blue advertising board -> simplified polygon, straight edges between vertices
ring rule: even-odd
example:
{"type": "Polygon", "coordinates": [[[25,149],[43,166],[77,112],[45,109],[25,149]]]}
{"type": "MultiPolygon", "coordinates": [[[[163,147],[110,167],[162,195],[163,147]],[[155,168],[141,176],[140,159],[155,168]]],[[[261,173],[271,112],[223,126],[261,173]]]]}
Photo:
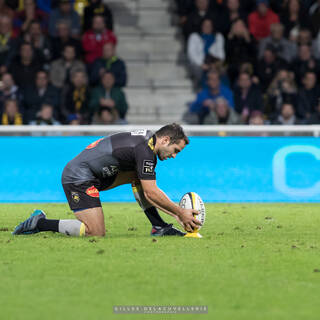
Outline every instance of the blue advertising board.
{"type": "MultiPolygon", "coordinates": [[[[320,138],[300,137],[191,137],[191,143],[176,158],[165,161],[159,161],[156,169],[158,186],[166,192],[171,199],[177,202],[185,192],[192,191],[197,192],[206,202],[320,202],[320,138]]],[[[65,164],[75,156],[90,143],[101,137],[1,137],[0,178],[0,202],[66,202],[61,183],[61,174],[65,164]]],[[[130,186],[126,185],[100,194],[102,201],[134,201],[130,186]]]]}

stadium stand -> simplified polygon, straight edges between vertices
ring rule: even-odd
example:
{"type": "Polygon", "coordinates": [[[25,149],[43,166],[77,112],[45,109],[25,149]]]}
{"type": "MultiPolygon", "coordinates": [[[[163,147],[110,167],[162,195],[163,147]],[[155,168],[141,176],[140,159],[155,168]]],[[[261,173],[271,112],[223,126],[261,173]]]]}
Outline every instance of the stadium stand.
{"type": "MultiPolygon", "coordinates": [[[[320,57],[319,0],[300,1],[296,0],[250,0],[246,1],[230,0],[52,0],[50,9],[49,1],[23,0],[9,1],[1,0],[0,5],[0,116],[6,114],[5,106],[8,99],[17,101],[17,112],[9,106],[10,115],[19,115],[25,125],[36,120],[44,103],[51,106],[54,120],[63,124],[113,124],[161,124],[176,121],[183,121],[189,124],[237,123],[246,124],[261,123],[261,115],[263,124],[305,124],[318,123],[320,91],[319,86],[320,57]],[[113,84],[105,90],[102,80],[109,77],[113,84]]],[[[15,117],[11,116],[4,123],[19,124],[15,117]]]]}

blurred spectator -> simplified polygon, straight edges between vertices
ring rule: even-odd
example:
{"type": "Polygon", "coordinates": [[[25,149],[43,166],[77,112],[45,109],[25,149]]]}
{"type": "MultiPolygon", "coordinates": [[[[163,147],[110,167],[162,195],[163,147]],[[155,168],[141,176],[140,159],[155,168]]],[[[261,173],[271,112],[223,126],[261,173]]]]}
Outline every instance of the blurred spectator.
{"type": "Polygon", "coordinates": [[[315,110],[308,119],[307,122],[309,124],[320,124],[320,99],[319,99],[316,106],[315,105],[315,110]]]}
{"type": "Polygon", "coordinates": [[[256,84],[252,83],[252,80],[250,74],[246,72],[242,72],[239,76],[237,85],[235,87],[234,91],[235,111],[241,115],[241,119],[243,123],[247,123],[250,115],[254,111],[260,111],[264,109],[263,105],[263,101],[261,92],[259,88],[256,84]]]}
{"type": "Polygon", "coordinates": [[[226,45],[226,60],[228,64],[228,75],[232,84],[238,76],[238,70],[240,65],[245,62],[250,62],[255,65],[256,59],[256,54],[255,41],[249,32],[246,25],[244,21],[240,19],[237,19],[232,23],[230,31],[227,38],[226,45]]]}
{"type": "Polygon", "coordinates": [[[76,71],[71,72],[71,85],[68,86],[65,92],[61,108],[62,110],[62,114],[65,119],[69,119],[72,116],[76,116],[78,120],[79,120],[81,124],[88,123],[90,120],[89,107],[88,105],[89,101],[89,92],[87,75],[86,75],[85,71],[74,70],[76,71]]]}
{"type": "Polygon", "coordinates": [[[199,92],[195,101],[191,104],[190,109],[190,113],[186,115],[185,120],[189,123],[194,124],[198,123],[203,124],[205,118],[208,114],[211,107],[212,110],[214,107],[213,101],[220,97],[225,98],[228,102],[229,106],[233,108],[234,107],[234,103],[232,91],[226,86],[221,84],[219,74],[212,71],[208,73],[208,77],[207,84],[208,82],[208,87],[199,92]]]}
{"type": "Polygon", "coordinates": [[[180,26],[182,26],[186,23],[188,15],[192,13],[195,9],[195,1],[193,0],[175,0],[176,7],[176,11],[175,11],[179,17],[179,21],[178,22],[180,26]]]}
{"type": "Polygon", "coordinates": [[[4,107],[4,111],[1,116],[1,125],[21,125],[23,124],[23,120],[22,115],[19,111],[18,104],[16,100],[12,99],[9,99],[5,101],[4,107]]]}
{"type": "Polygon", "coordinates": [[[81,30],[80,17],[78,13],[73,9],[73,5],[70,0],[60,0],[58,8],[55,9],[51,11],[49,21],[49,35],[52,37],[57,37],[58,33],[57,27],[59,22],[59,21],[63,20],[64,21],[68,21],[70,28],[71,32],[71,36],[76,38],[80,36],[81,30]]]}
{"type": "Polygon", "coordinates": [[[265,124],[264,117],[261,111],[256,110],[252,112],[249,119],[249,125],[263,125],[265,124]]]}
{"type": "Polygon", "coordinates": [[[82,45],[85,55],[85,61],[89,64],[93,63],[95,59],[102,57],[103,45],[109,43],[116,45],[117,41],[115,34],[111,30],[106,29],[104,20],[103,16],[97,16],[93,17],[92,29],[85,32],[82,39],[82,45]]]}
{"type": "Polygon", "coordinates": [[[96,15],[101,15],[104,17],[106,28],[110,30],[113,30],[113,19],[112,12],[108,6],[100,0],[91,0],[88,6],[84,8],[84,16],[83,27],[84,31],[86,31],[91,28],[92,24],[93,17],[96,15]]]}
{"type": "Polygon", "coordinates": [[[11,8],[6,5],[6,1],[4,0],[0,0],[0,15],[3,16],[7,16],[11,18],[12,20],[14,17],[14,12],[11,8]]]}
{"type": "MultiPolygon", "coordinates": [[[[320,59],[320,31],[319,31],[315,39],[312,42],[312,38],[311,41],[310,40],[309,44],[312,44],[312,54],[313,54],[315,58],[320,59]]],[[[311,39],[311,33],[309,30],[310,37],[311,39]]]]}
{"type": "Polygon", "coordinates": [[[297,112],[299,117],[305,118],[309,118],[311,114],[315,112],[320,96],[320,88],[318,84],[317,83],[317,77],[315,73],[311,71],[305,73],[302,83],[303,83],[303,87],[299,90],[299,103],[297,112]]]}
{"type": "Polygon", "coordinates": [[[316,34],[319,32],[320,26],[320,0],[315,0],[313,5],[310,7],[309,12],[310,17],[313,30],[313,33],[316,34]]]}
{"type": "Polygon", "coordinates": [[[298,57],[293,61],[292,68],[295,74],[296,80],[299,86],[300,84],[301,86],[301,80],[306,72],[308,71],[312,71],[316,73],[317,75],[320,70],[320,62],[314,57],[312,53],[311,47],[312,46],[304,44],[306,45],[300,45],[298,51],[298,57]]]}
{"type": "Polygon", "coordinates": [[[13,59],[9,67],[9,72],[12,74],[16,84],[22,89],[31,84],[35,82],[34,81],[37,71],[41,69],[42,67],[41,63],[37,60],[32,47],[30,43],[22,43],[20,47],[19,54],[15,59],[13,59]]]}
{"type": "Polygon", "coordinates": [[[247,20],[247,16],[246,11],[242,10],[240,0],[226,0],[225,8],[224,10],[225,14],[223,14],[219,15],[221,20],[222,20],[223,18],[223,22],[221,21],[221,25],[222,23],[226,26],[225,27],[223,31],[225,36],[230,32],[230,27],[234,21],[239,20],[239,19],[245,21],[247,20]]]}
{"type": "Polygon", "coordinates": [[[37,6],[42,10],[45,12],[49,13],[53,7],[52,5],[53,5],[56,0],[37,0],[37,6]]]}
{"type": "Polygon", "coordinates": [[[227,100],[221,97],[218,97],[209,107],[209,114],[205,117],[204,122],[204,124],[223,125],[221,124],[229,125],[240,124],[240,120],[238,114],[231,108],[230,107],[227,100]]]}
{"type": "Polygon", "coordinates": [[[311,46],[312,50],[312,54],[313,54],[315,58],[319,59],[320,57],[320,32],[319,34],[315,40],[313,40],[311,31],[310,30],[305,28],[300,28],[298,34],[296,40],[295,40],[298,46],[298,47],[302,45],[307,45],[311,46]]]}
{"type": "Polygon", "coordinates": [[[0,113],[2,113],[5,101],[11,99],[12,101],[12,99],[16,100],[19,105],[21,104],[22,96],[22,94],[18,87],[15,84],[11,74],[7,73],[3,74],[2,79],[0,83],[0,113]]]}
{"type": "Polygon", "coordinates": [[[24,9],[20,11],[17,12],[14,19],[14,27],[16,32],[21,32],[22,34],[26,32],[30,27],[31,23],[36,20],[40,23],[42,30],[42,31],[47,32],[48,26],[48,14],[43,11],[37,8],[37,6],[35,0],[24,0],[24,9]]]}
{"type": "Polygon", "coordinates": [[[46,103],[50,104],[54,108],[55,114],[59,114],[60,97],[58,89],[53,86],[49,83],[48,74],[44,71],[38,71],[36,75],[36,79],[35,84],[30,86],[25,89],[24,94],[24,104],[28,121],[34,119],[42,104],[46,103]]]}
{"type": "Polygon", "coordinates": [[[81,60],[76,59],[76,53],[75,48],[71,45],[66,45],[63,50],[63,57],[52,62],[50,70],[50,80],[52,84],[58,88],[61,88],[66,85],[70,84],[70,75],[76,71],[86,72],[86,68],[84,64],[81,60]]]}
{"type": "MultiPolygon", "coordinates": [[[[81,125],[81,122],[79,117],[75,114],[70,114],[67,119],[67,123],[70,125],[81,125]]],[[[79,135],[81,135],[80,132],[79,135]]]]}
{"type": "Polygon", "coordinates": [[[275,23],[270,26],[270,36],[265,38],[260,41],[259,46],[259,59],[261,59],[267,46],[272,46],[276,52],[277,56],[283,59],[289,63],[296,57],[297,53],[297,46],[283,37],[284,28],[282,24],[278,23],[275,23]]]}
{"type": "Polygon", "coordinates": [[[283,125],[290,125],[299,124],[299,122],[296,117],[295,112],[295,110],[293,104],[284,102],[281,107],[281,111],[276,120],[275,122],[274,120],[274,124],[283,125]]]}
{"type": "Polygon", "coordinates": [[[115,49],[115,45],[112,43],[106,43],[103,47],[103,52],[102,57],[95,60],[92,66],[90,76],[90,81],[91,85],[98,85],[100,82],[100,77],[107,71],[113,73],[115,80],[115,87],[125,87],[127,80],[127,74],[125,62],[116,55],[115,49]]]}
{"type": "Polygon", "coordinates": [[[284,60],[281,59],[277,57],[275,49],[271,46],[267,46],[265,50],[264,51],[262,59],[260,59],[258,64],[257,71],[257,75],[259,79],[263,93],[267,89],[275,75],[278,70],[282,68],[287,66],[287,65],[284,60]]]}
{"type": "Polygon", "coordinates": [[[57,27],[57,36],[52,38],[51,40],[52,46],[52,59],[55,60],[61,57],[62,57],[62,53],[65,46],[67,45],[71,45],[75,47],[76,51],[76,55],[78,58],[80,57],[82,52],[81,41],[72,37],[71,36],[69,22],[67,21],[62,20],[60,21],[59,21],[56,27],[57,27]]]}
{"type": "Polygon", "coordinates": [[[305,28],[301,28],[298,33],[296,40],[295,40],[298,46],[303,45],[311,45],[312,43],[312,34],[310,30],[305,28]]]}
{"type": "Polygon", "coordinates": [[[102,77],[102,86],[97,87],[92,91],[89,105],[92,113],[96,112],[102,107],[107,107],[112,109],[117,112],[117,118],[124,119],[128,108],[126,98],[124,92],[120,88],[114,87],[115,80],[113,74],[107,71],[102,77]]]}
{"type": "Polygon", "coordinates": [[[283,69],[278,72],[276,76],[273,80],[268,90],[267,94],[268,106],[267,110],[270,117],[274,119],[280,111],[282,105],[285,102],[291,103],[294,107],[295,111],[298,106],[298,100],[297,89],[292,72],[287,72],[289,71],[283,69]]]}
{"type": "Polygon", "coordinates": [[[201,25],[201,32],[199,33],[194,32],[190,36],[188,40],[188,57],[190,64],[191,73],[195,80],[198,85],[203,73],[209,70],[208,60],[212,59],[225,60],[224,41],[224,36],[220,33],[216,33],[213,26],[212,21],[208,19],[204,19],[201,25]]]}
{"type": "Polygon", "coordinates": [[[248,0],[244,1],[240,0],[241,6],[244,11],[245,11],[247,15],[251,12],[253,12],[256,8],[256,0],[248,0]]]}
{"type": "Polygon", "coordinates": [[[207,77],[208,79],[208,73],[213,72],[215,72],[219,74],[220,76],[220,80],[221,84],[226,85],[224,86],[230,87],[230,82],[228,76],[226,72],[226,68],[222,61],[212,58],[211,58],[206,61],[208,65],[208,71],[203,73],[203,75],[201,83],[201,89],[208,88],[207,77]]]}
{"type": "Polygon", "coordinates": [[[48,65],[51,59],[51,44],[48,37],[42,31],[40,23],[37,21],[32,21],[29,26],[29,27],[28,31],[24,33],[23,40],[26,42],[30,43],[33,47],[37,56],[41,61],[44,64],[46,64],[46,68],[50,67],[48,65]]]}
{"type": "Polygon", "coordinates": [[[43,103],[41,106],[40,110],[37,112],[35,120],[32,121],[28,124],[33,125],[60,125],[60,123],[56,120],[55,119],[53,115],[54,113],[54,107],[49,103],[43,103]]]}
{"type": "Polygon", "coordinates": [[[310,20],[303,6],[301,5],[299,0],[288,0],[286,4],[280,17],[281,22],[284,26],[284,35],[287,39],[294,40],[296,39],[301,28],[311,28],[310,20]]]}
{"type": "Polygon", "coordinates": [[[214,17],[212,12],[210,10],[209,4],[209,0],[195,0],[195,6],[193,11],[187,16],[186,21],[183,26],[183,32],[185,40],[187,40],[190,35],[195,32],[201,33],[201,24],[204,19],[208,19],[214,21],[214,17]]]}
{"type": "Polygon", "coordinates": [[[269,0],[257,0],[257,9],[249,15],[248,20],[249,28],[250,32],[254,37],[258,41],[264,38],[269,36],[270,32],[270,28],[271,24],[279,22],[279,16],[273,12],[269,7],[269,0]]]}
{"type": "Polygon", "coordinates": [[[124,120],[119,119],[118,114],[115,109],[108,107],[101,107],[98,112],[96,112],[93,118],[93,124],[101,125],[120,124],[126,124],[126,122],[124,122],[124,120]]]}
{"type": "Polygon", "coordinates": [[[12,60],[14,57],[17,45],[17,41],[16,36],[12,29],[12,19],[8,16],[0,16],[0,71],[1,73],[6,72],[7,68],[10,64],[12,60]]]}

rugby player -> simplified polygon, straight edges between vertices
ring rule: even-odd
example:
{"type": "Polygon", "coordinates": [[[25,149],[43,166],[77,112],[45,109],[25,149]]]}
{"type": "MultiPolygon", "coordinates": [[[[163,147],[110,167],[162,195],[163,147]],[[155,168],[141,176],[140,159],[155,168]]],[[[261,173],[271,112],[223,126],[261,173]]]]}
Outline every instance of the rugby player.
{"type": "Polygon", "coordinates": [[[48,220],[43,210],[35,210],[28,219],[18,225],[12,234],[32,234],[44,231],[52,231],[74,236],[105,236],[105,229],[104,216],[99,195],[99,191],[112,189],[120,185],[131,183],[135,198],[145,213],[152,225],[151,235],[160,236],[173,235],[184,236],[184,233],[163,221],[158,212],[157,208],[174,217],[186,230],[191,232],[196,226],[201,224],[192,214],[199,214],[197,210],[181,208],[170,200],[165,193],[157,187],[155,169],[158,159],[163,160],[176,157],[190,141],[183,131],[182,127],[174,123],[165,126],[154,132],[147,130],[117,133],[98,140],[92,143],[84,150],[67,164],[63,171],[62,178],[62,183],[70,208],[74,212],[76,219],[70,220],[48,220]]]}

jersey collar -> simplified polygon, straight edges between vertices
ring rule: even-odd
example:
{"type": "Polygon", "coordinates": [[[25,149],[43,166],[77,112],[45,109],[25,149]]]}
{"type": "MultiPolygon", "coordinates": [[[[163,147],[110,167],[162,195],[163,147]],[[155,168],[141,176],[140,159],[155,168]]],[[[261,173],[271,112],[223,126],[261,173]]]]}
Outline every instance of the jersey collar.
{"type": "Polygon", "coordinates": [[[154,151],[154,150],[156,143],[156,137],[154,134],[148,141],[148,145],[151,150],[154,151]]]}

